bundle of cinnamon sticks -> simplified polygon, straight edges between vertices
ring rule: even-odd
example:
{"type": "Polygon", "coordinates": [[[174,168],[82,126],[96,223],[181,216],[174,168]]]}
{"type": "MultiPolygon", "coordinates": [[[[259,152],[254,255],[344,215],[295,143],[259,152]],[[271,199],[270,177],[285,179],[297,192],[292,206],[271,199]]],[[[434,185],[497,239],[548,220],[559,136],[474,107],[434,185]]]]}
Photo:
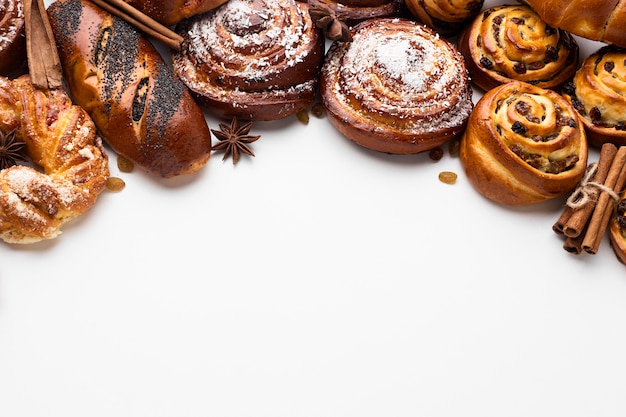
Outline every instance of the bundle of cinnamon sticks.
{"type": "Polygon", "coordinates": [[[553,226],[555,233],[565,237],[563,248],[570,253],[579,254],[583,251],[590,254],[596,254],[603,239],[604,235],[620,196],[626,184],[626,146],[617,147],[609,142],[602,146],[598,162],[588,167],[588,177],[584,178],[579,186],[572,194],[565,209],[553,226]]]}

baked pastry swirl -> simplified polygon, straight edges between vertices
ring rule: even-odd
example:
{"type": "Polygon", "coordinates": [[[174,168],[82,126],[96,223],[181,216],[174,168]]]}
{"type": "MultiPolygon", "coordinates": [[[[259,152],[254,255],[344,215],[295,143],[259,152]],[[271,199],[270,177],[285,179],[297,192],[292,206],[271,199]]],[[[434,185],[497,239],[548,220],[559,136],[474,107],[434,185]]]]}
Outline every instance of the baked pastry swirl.
{"type": "Polygon", "coordinates": [[[313,6],[321,4],[326,6],[333,10],[338,18],[350,25],[354,25],[364,20],[375,18],[388,17],[392,17],[398,15],[401,9],[401,2],[397,0],[343,0],[339,1],[331,0],[307,0],[313,6]]]}
{"type": "Polygon", "coordinates": [[[331,45],[321,74],[320,85],[320,95],[330,121],[343,135],[358,144],[372,150],[395,154],[413,154],[432,149],[459,135],[464,129],[473,106],[469,77],[463,58],[454,45],[437,35],[433,30],[422,24],[408,19],[390,18],[365,20],[354,27],[352,42],[336,42],[331,45]]]}
{"type": "Polygon", "coordinates": [[[485,0],[405,0],[405,4],[410,12],[422,22],[444,35],[450,35],[458,33],[464,25],[476,16],[481,10],[485,0]]]}
{"type": "Polygon", "coordinates": [[[27,59],[26,54],[24,9],[23,0],[0,0],[0,75],[4,76],[13,77],[23,74],[27,71],[27,59]]]}
{"type": "Polygon", "coordinates": [[[30,158],[41,170],[24,165],[15,165],[0,171],[0,238],[6,242],[24,244],[54,238],[60,234],[62,225],[90,209],[104,188],[109,177],[108,158],[94,124],[83,109],[73,104],[63,89],[46,90],[34,89],[27,74],[12,81],[0,76],[0,129],[4,135],[14,131],[17,138],[25,143],[30,158]]]}
{"type": "Polygon", "coordinates": [[[308,5],[294,0],[230,0],[217,9],[185,21],[178,25],[177,30],[184,38],[187,46],[181,52],[173,54],[173,62],[176,73],[192,92],[200,103],[217,116],[224,118],[235,117],[246,120],[275,120],[284,118],[305,108],[313,102],[317,91],[319,71],[323,62],[325,41],[320,31],[315,26],[308,12],[308,5]]]}
{"type": "Polygon", "coordinates": [[[459,36],[458,45],[466,60],[473,82],[484,91],[512,80],[523,81],[543,88],[558,89],[573,76],[578,67],[579,47],[576,41],[568,32],[550,27],[530,7],[523,5],[503,5],[487,8],[471,21],[459,36]]]}
{"type": "Polygon", "coordinates": [[[585,59],[582,65],[576,73],[571,83],[566,84],[561,93],[572,103],[579,113],[586,128],[589,142],[592,146],[601,147],[603,143],[610,142],[620,146],[626,145],[626,49],[610,46],[604,46],[585,59]]]}
{"type": "Polygon", "coordinates": [[[588,150],[584,128],[574,108],[557,92],[517,81],[513,81],[490,90],[477,102],[460,143],[459,156],[469,181],[485,197],[502,204],[519,206],[532,204],[561,196],[574,189],[583,176],[587,166],[588,150]]]}

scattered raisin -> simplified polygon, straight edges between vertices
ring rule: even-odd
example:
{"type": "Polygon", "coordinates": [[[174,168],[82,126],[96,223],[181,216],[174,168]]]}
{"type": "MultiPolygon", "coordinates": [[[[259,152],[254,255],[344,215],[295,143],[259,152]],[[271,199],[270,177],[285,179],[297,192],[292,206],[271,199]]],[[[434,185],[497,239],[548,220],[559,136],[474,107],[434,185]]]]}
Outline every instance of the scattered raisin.
{"type": "Polygon", "coordinates": [[[106,187],[109,191],[114,192],[118,192],[122,191],[125,187],[125,183],[121,178],[117,177],[109,177],[106,182],[106,187]]]}
{"type": "Polygon", "coordinates": [[[311,109],[311,113],[316,117],[318,118],[322,118],[325,114],[325,110],[323,106],[320,102],[315,102],[317,103],[314,103],[311,109]]]}
{"type": "Polygon", "coordinates": [[[304,110],[297,111],[296,115],[297,119],[302,123],[306,125],[309,123],[309,117],[308,113],[305,108],[304,110]]]}
{"type": "Polygon", "coordinates": [[[452,139],[448,144],[448,151],[451,156],[457,156],[459,155],[460,145],[460,140],[458,139],[452,139]]]}
{"type": "Polygon", "coordinates": [[[441,147],[437,147],[432,149],[429,151],[429,158],[434,161],[437,161],[441,160],[444,154],[444,152],[442,148],[441,147]]]}
{"type": "Polygon", "coordinates": [[[605,62],[604,66],[604,70],[609,73],[613,70],[615,66],[614,62],[610,61],[606,62],[605,62]]]}
{"type": "Polygon", "coordinates": [[[121,155],[118,155],[117,159],[117,163],[118,169],[122,172],[129,173],[133,171],[134,169],[134,162],[129,159],[121,155]]]}
{"type": "Polygon", "coordinates": [[[446,184],[454,184],[456,181],[458,177],[456,173],[449,171],[444,171],[440,172],[438,177],[440,181],[446,184]]]}

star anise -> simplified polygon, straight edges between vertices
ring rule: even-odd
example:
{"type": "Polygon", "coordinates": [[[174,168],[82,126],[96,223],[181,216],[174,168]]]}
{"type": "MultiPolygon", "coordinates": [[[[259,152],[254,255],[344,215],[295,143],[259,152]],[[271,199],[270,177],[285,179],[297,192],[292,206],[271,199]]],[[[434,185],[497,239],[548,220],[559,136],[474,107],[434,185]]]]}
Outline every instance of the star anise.
{"type": "Polygon", "coordinates": [[[16,131],[15,129],[7,134],[0,131],[0,170],[8,168],[17,164],[18,161],[26,161],[25,154],[25,143],[16,139],[16,131]]]}
{"type": "Polygon", "coordinates": [[[240,126],[239,122],[235,116],[229,125],[222,123],[219,124],[220,130],[210,129],[220,142],[213,146],[212,151],[223,151],[224,155],[222,160],[226,160],[232,153],[233,164],[237,163],[240,157],[241,153],[251,156],[255,156],[248,144],[260,139],[260,135],[254,136],[248,134],[253,122],[248,122],[240,126]]]}
{"type": "Polygon", "coordinates": [[[326,4],[316,2],[308,9],[312,20],[318,28],[322,29],[325,36],[330,40],[346,42],[352,41],[352,37],[350,29],[346,23],[340,19],[332,8],[326,4]]]}

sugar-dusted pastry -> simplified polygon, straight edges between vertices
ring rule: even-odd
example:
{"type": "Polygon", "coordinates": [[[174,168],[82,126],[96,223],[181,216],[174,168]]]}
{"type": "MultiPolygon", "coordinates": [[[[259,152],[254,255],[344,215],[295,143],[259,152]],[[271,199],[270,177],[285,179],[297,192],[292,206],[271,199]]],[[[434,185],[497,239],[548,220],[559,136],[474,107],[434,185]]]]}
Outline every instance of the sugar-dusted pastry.
{"type": "Polygon", "coordinates": [[[579,47],[576,41],[568,32],[550,27],[530,7],[523,5],[502,5],[487,8],[472,20],[459,36],[458,47],[465,57],[473,82],[484,91],[512,80],[526,82],[543,88],[558,89],[573,76],[579,65],[579,47]]]}
{"type": "Polygon", "coordinates": [[[519,206],[532,204],[565,195],[574,189],[583,176],[587,166],[588,151],[584,128],[575,109],[559,94],[551,90],[512,80],[489,91],[477,102],[460,143],[460,159],[469,180],[476,190],[489,199],[502,204],[519,206]]]}
{"type": "Polygon", "coordinates": [[[0,0],[0,75],[5,76],[12,77],[20,75],[27,71],[27,61],[26,54],[24,8],[23,0],[0,0]]]}
{"type": "Polygon", "coordinates": [[[404,0],[409,12],[428,26],[445,35],[457,34],[465,24],[475,17],[481,10],[485,0],[404,0]]]}
{"type": "Polygon", "coordinates": [[[583,64],[575,75],[572,82],[565,85],[563,95],[572,103],[579,113],[586,128],[589,144],[599,148],[603,143],[610,142],[616,145],[626,145],[626,49],[613,46],[606,46],[601,48],[584,60],[583,64]]]}
{"type": "Polygon", "coordinates": [[[609,222],[609,235],[610,243],[617,257],[622,263],[626,264],[626,193],[623,193],[609,222]]]}
{"type": "Polygon", "coordinates": [[[196,172],[207,163],[211,150],[211,135],[203,112],[186,87],[175,75],[149,40],[122,19],[112,15],[86,0],[57,0],[49,6],[47,11],[57,45],[65,79],[73,99],[89,113],[107,143],[119,154],[131,160],[141,169],[151,174],[165,178],[196,172]]]}
{"type": "Polygon", "coordinates": [[[432,149],[461,134],[465,127],[473,106],[471,89],[467,70],[463,58],[454,45],[439,36],[430,28],[413,20],[393,18],[379,18],[364,21],[353,27],[353,42],[336,42],[331,45],[322,72],[320,82],[320,95],[330,121],[345,137],[371,150],[395,154],[413,154],[432,149]]]}
{"type": "Polygon", "coordinates": [[[173,62],[176,73],[206,109],[219,117],[230,119],[236,117],[242,120],[275,120],[284,118],[308,107],[315,99],[318,83],[318,76],[324,57],[325,40],[320,30],[316,28],[308,11],[308,4],[290,0],[230,0],[217,9],[182,22],[176,29],[185,39],[186,47],[181,52],[173,54],[173,62]]]}
{"type": "Polygon", "coordinates": [[[343,0],[339,1],[333,0],[307,0],[313,7],[322,5],[327,7],[334,11],[337,17],[350,25],[353,25],[367,19],[386,17],[392,17],[398,15],[401,9],[401,1],[397,0],[343,0]]]}
{"type": "MultiPolygon", "coordinates": [[[[84,213],[94,205],[99,195],[104,189],[109,176],[108,159],[93,122],[81,107],[74,105],[62,88],[50,90],[33,88],[28,74],[12,80],[0,76],[0,133],[3,137],[3,147],[11,148],[7,137],[14,138],[13,149],[18,142],[24,142],[29,158],[41,169],[34,169],[27,165],[3,164],[4,169],[0,170],[0,238],[9,243],[26,244],[57,237],[65,223],[84,213]]],[[[3,149],[2,155],[6,158],[8,149],[3,149]]]]}

